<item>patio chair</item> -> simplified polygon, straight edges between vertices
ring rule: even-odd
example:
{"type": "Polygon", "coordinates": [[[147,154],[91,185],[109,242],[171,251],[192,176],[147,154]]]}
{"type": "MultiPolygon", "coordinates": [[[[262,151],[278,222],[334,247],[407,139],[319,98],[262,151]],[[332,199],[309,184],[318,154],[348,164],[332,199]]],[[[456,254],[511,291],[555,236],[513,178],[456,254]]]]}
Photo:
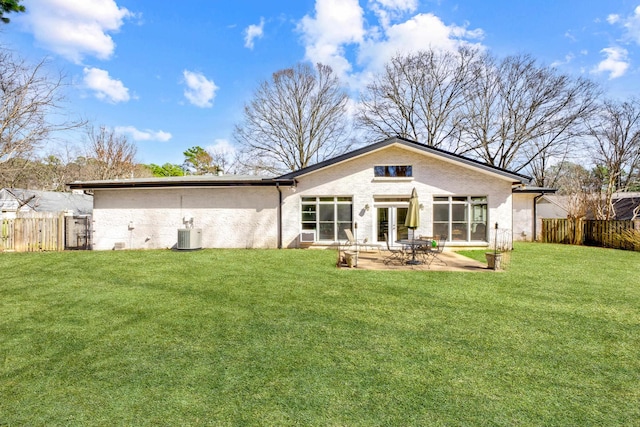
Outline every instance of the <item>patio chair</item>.
{"type": "Polygon", "coordinates": [[[384,233],[384,236],[386,244],[387,250],[389,253],[389,255],[383,259],[384,264],[388,264],[396,261],[400,263],[400,264],[404,264],[406,256],[406,252],[402,249],[391,248],[389,243],[389,239],[386,233],[384,233]]]}
{"type": "Polygon", "coordinates": [[[429,267],[437,258],[439,263],[446,266],[448,264],[440,256],[444,250],[446,242],[446,236],[442,235],[438,239],[435,246],[432,245],[429,249],[426,262],[429,267]]]}
{"type": "Polygon", "coordinates": [[[428,265],[429,257],[431,256],[433,239],[429,238],[421,238],[418,240],[424,243],[415,247],[416,256],[420,258],[424,264],[428,265]]]}
{"type": "Polygon", "coordinates": [[[346,237],[347,235],[347,240],[344,245],[348,248],[354,246],[358,248],[359,247],[366,251],[370,249],[381,251],[381,246],[376,243],[372,243],[368,241],[368,237],[360,240],[355,239],[351,229],[346,228],[342,230],[344,230],[346,237]]]}
{"type": "Polygon", "coordinates": [[[357,245],[362,244],[355,239],[351,229],[345,228],[343,230],[347,238],[347,240],[344,245],[345,247],[356,246],[357,248],[357,245]]]}

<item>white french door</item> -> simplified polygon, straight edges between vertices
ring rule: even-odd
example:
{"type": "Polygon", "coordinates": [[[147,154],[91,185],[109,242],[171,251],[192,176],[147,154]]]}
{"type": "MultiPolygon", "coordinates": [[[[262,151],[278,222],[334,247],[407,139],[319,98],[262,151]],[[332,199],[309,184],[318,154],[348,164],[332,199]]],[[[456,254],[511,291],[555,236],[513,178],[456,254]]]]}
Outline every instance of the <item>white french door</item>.
{"type": "Polygon", "coordinates": [[[396,240],[405,239],[409,238],[409,229],[404,225],[408,210],[408,207],[392,206],[385,207],[376,207],[376,233],[378,242],[384,244],[385,240],[385,234],[388,235],[390,245],[394,245],[396,240]]]}

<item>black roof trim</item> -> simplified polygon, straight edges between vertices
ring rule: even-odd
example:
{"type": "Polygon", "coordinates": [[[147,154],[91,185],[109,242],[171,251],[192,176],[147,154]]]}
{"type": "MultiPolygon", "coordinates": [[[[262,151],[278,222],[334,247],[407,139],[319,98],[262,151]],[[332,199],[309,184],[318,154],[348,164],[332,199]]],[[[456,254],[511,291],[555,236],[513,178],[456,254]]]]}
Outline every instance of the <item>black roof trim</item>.
{"type": "Polygon", "coordinates": [[[553,194],[557,192],[557,189],[553,188],[539,187],[520,187],[518,188],[514,188],[512,192],[515,193],[521,193],[542,194],[553,194]]]}
{"type": "Polygon", "coordinates": [[[324,161],[278,177],[278,179],[293,179],[299,176],[321,169],[384,147],[398,143],[462,163],[471,166],[502,175],[523,183],[527,183],[531,182],[532,178],[528,176],[497,167],[441,149],[425,145],[415,141],[398,136],[395,136],[378,142],[349,152],[324,161]]]}
{"type": "Polygon", "coordinates": [[[184,187],[216,188],[223,187],[248,187],[257,186],[261,187],[272,186],[292,186],[296,185],[296,180],[280,179],[242,180],[175,180],[169,181],[159,178],[146,180],[126,180],[74,182],[66,185],[72,190],[116,189],[129,188],[161,188],[184,187]]]}

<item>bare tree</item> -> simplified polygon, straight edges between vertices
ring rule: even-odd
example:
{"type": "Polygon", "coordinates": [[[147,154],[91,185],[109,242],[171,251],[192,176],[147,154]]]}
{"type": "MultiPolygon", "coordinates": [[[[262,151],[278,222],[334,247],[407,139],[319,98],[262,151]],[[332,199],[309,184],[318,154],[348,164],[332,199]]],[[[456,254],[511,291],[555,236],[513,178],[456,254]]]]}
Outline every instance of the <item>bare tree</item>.
{"type": "Polygon", "coordinates": [[[396,135],[422,142],[430,146],[447,148],[454,151],[455,136],[459,131],[460,114],[465,101],[465,93],[473,82],[469,75],[472,65],[480,55],[478,50],[462,47],[456,52],[441,51],[430,49],[411,54],[399,54],[392,58],[385,68],[384,72],[376,76],[361,97],[360,108],[357,119],[359,126],[377,137],[391,137],[396,135]]]}
{"type": "Polygon", "coordinates": [[[235,174],[239,172],[241,168],[238,160],[239,158],[238,153],[234,150],[228,150],[222,147],[216,147],[214,148],[209,148],[207,151],[211,156],[215,165],[218,167],[218,171],[227,174],[235,174]]]}
{"type": "Polygon", "coordinates": [[[138,170],[135,161],[137,150],[135,145],[127,140],[126,136],[118,134],[109,128],[102,126],[97,129],[90,127],[87,129],[88,141],[86,157],[87,159],[87,179],[93,179],[104,180],[122,178],[130,178],[135,176],[135,172],[138,170]]]}
{"type": "Polygon", "coordinates": [[[567,161],[563,161],[549,167],[545,176],[549,180],[546,186],[557,188],[557,195],[562,196],[561,202],[566,210],[569,218],[582,218],[593,212],[595,203],[598,198],[600,184],[594,172],[586,168],[580,164],[567,161]]]}
{"type": "MultiPolygon", "coordinates": [[[[528,170],[544,172],[551,158],[561,157],[572,140],[584,134],[583,122],[593,113],[600,91],[597,85],[588,79],[571,77],[560,73],[553,68],[539,65],[530,55],[509,56],[499,61],[487,54],[482,61],[477,61],[473,76],[476,84],[469,86],[467,98],[462,140],[464,148],[461,152],[470,153],[492,165],[517,171],[528,170]]],[[[544,175],[538,175],[537,180],[544,185],[544,175]]]]}
{"type": "Polygon", "coordinates": [[[536,185],[543,187],[548,186],[554,187],[555,175],[548,176],[548,172],[551,166],[568,161],[580,161],[584,156],[584,137],[588,132],[585,122],[595,113],[601,92],[598,86],[591,81],[581,78],[573,81],[572,86],[566,90],[567,101],[563,111],[541,128],[537,136],[523,145],[520,168],[526,169],[533,178],[536,185]]]}
{"type": "Polygon", "coordinates": [[[81,147],[77,145],[66,142],[51,150],[47,156],[43,160],[50,177],[49,181],[45,183],[49,189],[56,191],[66,191],[66,184],[73,181],[82,179],[82,168],[78,166],[77,161],[81,152],[81,147]]]}
{"type": "Polygon", "coordinates": [[[1,186],[5,185],[21,173],[22,168],[26,167],[55,132],[82,126],[82,122],[69,120],[62,107],[64,96],[62,92],[64,84],[62,75],[50,75],[46,73],[47,60],[43,60],[33,66],[6,49],[0,47],[0,172],[1,186]]]}
{"type": "Polygon", "coordinates": [[[640,99],[632,98],[627,101],[621,102],[605,100],[595,116],[588,123],[588,133],[592,141],[591,152],[601,174],[603,196],[597,214],[598,219],[610,219],[615,218],[615,212],[612,201],[613,195],[616,191],[626,191],[634,176],[640,168],[640,99]]]}
{"type": "Polygon", "coordinates": [[[60,150],[53,151],[41,158],[35,158],[32,160],[27,160],[20,158],[14,158],[7,162],[8,166],[20,162],[20,164],[14,170],[19,171],[11,176],[12,180],[5,183],[7,187],[28,189],[35,190],[58,191],[65,191],[66,183],[83,178],[82,173],[83,168],[76,164],[73,152],[73,147],[66,145],[60,150]]]}
{"type": "Polygon", "coordinates": [[[249,153],[251,161],[250,168],[259,164],[262,169],[272,173],[296,170],[346,151],[349,146],[347,128],[348,121],[346,108],[349,96],[341,89],[340,82],[329,66],[319,64],[314,68],[307,64],[299,64],[294,67],[275,72],[270,80],[261,83],[249,104],[245,105],[243,122],[236,126],[234,136],[243,149],[249,153]]]}
{"type": "Polygon", "coordinates": [[[589,170],[580,164],[568,161],[563,161],[548,167],[547,172],[548,186],[557,189],[557,194],[564,196],[577,193],[581,191],[592,192],[598,189],[599,184],[593,172],[589,170]]]}

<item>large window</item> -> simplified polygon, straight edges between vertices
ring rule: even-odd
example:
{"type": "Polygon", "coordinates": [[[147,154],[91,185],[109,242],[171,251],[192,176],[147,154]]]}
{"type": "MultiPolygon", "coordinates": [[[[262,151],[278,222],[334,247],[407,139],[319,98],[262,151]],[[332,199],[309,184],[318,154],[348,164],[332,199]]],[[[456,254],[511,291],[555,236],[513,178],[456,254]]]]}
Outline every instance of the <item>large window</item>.
{"type": "Polygon", "coordinates": [[[352,197],[330,197],[302,197],[302,204],[301,220],[303,231],[315,230],[316,236],[316,240],[323,241],[335,241],[347,239],[343,229],[352,229],[353,217],[352,197]]]}
{"type": "Polygon", "coordinates": [[[436,236],[445,235],[449,241],[487,241],[487,200],[486,196],[477,197],[469,196],[447,196],[443,197],[434,197],[433,206],[433,234],[436,236]]]}
{"type": "Polygon", "coordinates": [[[388,165],[386,166],[374,166],[374,176],[377,177],[395,178],[398,177],[412,177],[412,166],[408,165],[388,165]]]}

